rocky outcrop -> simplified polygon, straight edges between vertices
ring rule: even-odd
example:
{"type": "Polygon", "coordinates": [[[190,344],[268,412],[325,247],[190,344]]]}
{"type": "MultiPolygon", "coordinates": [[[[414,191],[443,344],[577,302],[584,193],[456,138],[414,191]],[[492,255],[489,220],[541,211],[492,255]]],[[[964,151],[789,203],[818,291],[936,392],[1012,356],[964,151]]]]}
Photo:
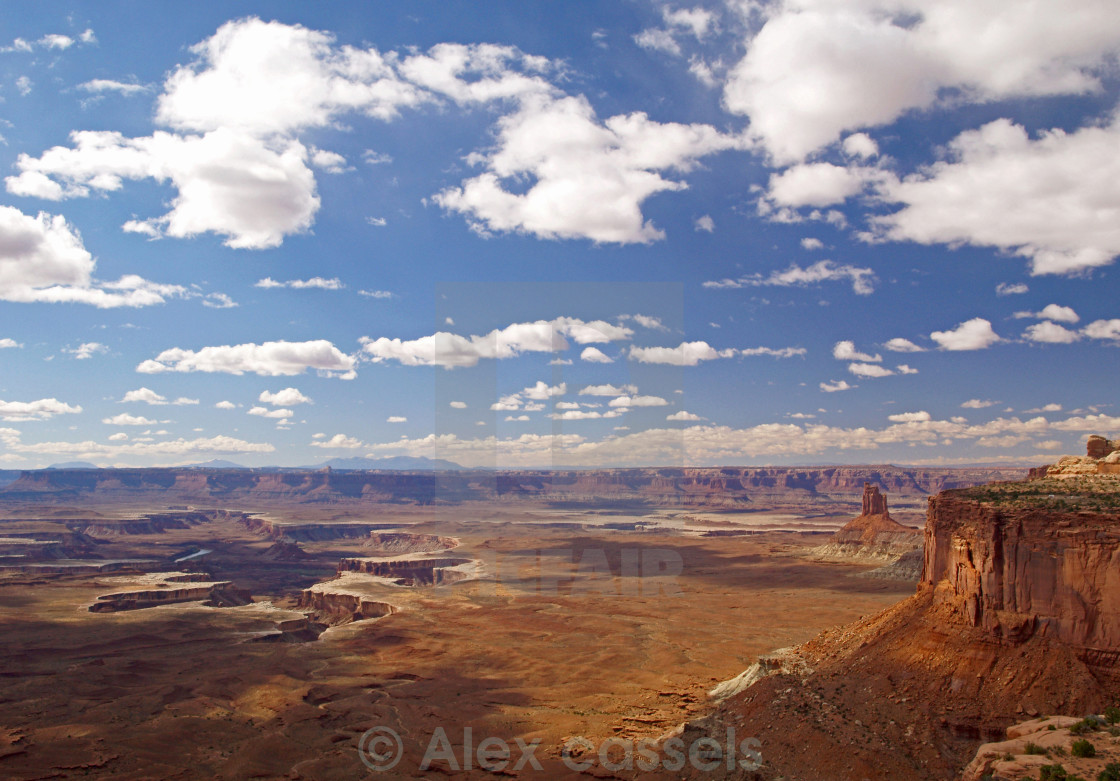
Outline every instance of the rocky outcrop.
{"type": "MultiPolygon", "coordinates": [[[[847,523],[831,537],[828,543],[812,550],[812,556],[825,559],[880,561],[889,564],[895,563],[903,556],[920,549],[922,542],[922,534],[920,530],[900,524],[890,517],[886,497],[877,486],[865,481],[862,499],[862,514],[847,523]]],[[[909,574],[911,568],[894,568],[880,573],[878,577],[890,578],[903,577],[909,574]]]]}
{"type": "Polygon", "coordinates": [[[1087,441],[1087,456],[1096,459],[1103,459],[1115,452],[1120,451],[1120,441],[1115,441],[1109,440],[1099,435],[1090,435],[1087,441]]]}
{"type": "Polygon", "coordinates": [[[759,738],[765,763],[756,778],[827,778],[840,781],[880,778],[933,779],[959,778],[982,742],[1003,740],[1006,728],[1030,715],[1095,713],[1120,701],[1120,479],[1100,475],[1078,479],[1043,479],[944,492],[929,501],[921,579],[914,596],[878,614],[825,633],[779,656],[798,659],[796,667],[760,662],[750,686],[724,699],[708,718],[686,728],[686,736],[723,736],[729,728],[759,738]]]}
{"type": "Polygon", "coordinates": [[[366,619],[383,617],[397,612],[401,609],[390,603],[366,598],[358,594],[332,591],[326,588],[304,590],[301,595],[300,607],[312,611],[327,623],[335,624],[366,619]]]}
{"type": "Polygon", "coordinates": [[[1120,655],[1120,528],[1116,512],[1057,511],[1046,504],[1028,503],[1024,506],[988,501],[970,494],[948,492],[931,499],[925,534],[925,558],[921,585],[933,591],[935,604],[950,607],[967,625],[981,627],[994,638],[1020,643],[1038,632],[1079,649],[1084,659],[1106,661],[1110,667],[1120,655]]]}
{"type": "Polygon", "coordinates": [[[414,558],[393,560],[365,558],[344,558],[339,561],[338,572],[358,572],[393,579],[398,585],[413,586],[444,585],[466,579],[471,574],[459,568],[463,565],[472,563],[472,559],[445,557],[433,557],[429,558],[414,558]]]}
{"type": "Polygon", "coordinates": [[[226,607],[249,604],[253,601],[249,593],[236,587],[231,581],[199,582],[189,578],[167,578],[168,582],[183,582],[192,584],[173,587],[154,588],[115,593],[99,596],[94,604],[89,606],[89,612],[113,612],[140,609],[175,603],[201,601],[211,607],[226,607]]]}
{"type": "Polygon", "coordinates": [[[1054,464],[1030,470],[1029,479],[1039,479],[1047,477],[1058,478],[1080,477],[1098,475],[1120,475],[1120,441],[1112,441],[1098,435],[1092,435],[1087,439],[1086,456],[1067,455],[1062,457],[1054,464]]]}

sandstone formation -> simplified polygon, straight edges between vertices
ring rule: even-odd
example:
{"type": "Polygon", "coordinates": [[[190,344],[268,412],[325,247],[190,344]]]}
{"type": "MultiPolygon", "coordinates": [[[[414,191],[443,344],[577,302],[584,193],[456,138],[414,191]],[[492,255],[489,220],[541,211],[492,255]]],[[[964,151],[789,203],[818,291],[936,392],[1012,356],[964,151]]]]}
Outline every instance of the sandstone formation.
{"type": "MultiPolygon", "coordinates": [[[[862,513],[833,534],[828,543],[812,550],[813,555],[823,559],[878,561],[890,565],[897,563],[902,557],[920,549],[922,542],[922,534],[920,530],[900,524],[890,517],[886,497],[877,486],[865,481],[862,499],[862,513]]],[[[905,567],[897,567],[878,573],[878,577],[895,577],[903,579],[917,579],[913,564],[914,557],[910,556],[905,567]]]]}
{"type": "Polygon", "coordinates": [[[1044,477],[1066,478],[1071,477],[1101,475],[1120,475],[1120,441],[1112,441],[1098,435],[1092,435],[1088,438],[1085,456],[1066,455],[1062,457],[1054,464],[1030,470],[1029,477],[1033,479],[1044,477]]]}
{"type": "MultiPolygon", "coordinates": [[[[1072,779],[1075,775],[1085,779],[1095,779],[1106,764],[1120,760],[1120,738],[1100,729],[1070,731],[1073,726],[1084,723],[1079,717],[1058,715],[1040,717],[1008,727],[1005,740],[981,745],[975,757],[964,770],[960,781],[980,781],[997,778],[1007,781],[1033,781],[1038,778],[1044,765],[1060,765],[1072,779]],[[1072,753],[1074,740],[1087,740],[1094,748],[1093,757],[1078,757],[1072,753]]],[[[1107,724],[1103,716],[1097,715],[1094,720],[1099,727],[1107,724]]]]}
{"type": "Polygon", "coordinates": [[[1096,713],[1120,700],[1120,478],[1098,474],[1086,479],[1047,478],[940,493],[929,501],[922,577],[913,597],[877,615],[826,633],[779,656],[797,663],[759,664],[753,685],[726,698],[708,719],[688,725],[686,736],[719,736],[730,727],[760,739],[765,765],[753,778],[826,778],[843,781],[873,778],[942,779],[959,777],[981,742],[1003,740],[1005,728],[1029,715],[1096,713]]]}
{"type": "Polygon", "coordinates": [[[445,557],[434,557],[430,558],[414,558],[393,560],[374,558],[344,558],[339,563],[338,572],[358,572],[393,579],[397,585],[411,586],[424,585],[444,585],[466,579],[471,573],[463,569],[461,565],[472,564],[472,559],[445,557]]]}

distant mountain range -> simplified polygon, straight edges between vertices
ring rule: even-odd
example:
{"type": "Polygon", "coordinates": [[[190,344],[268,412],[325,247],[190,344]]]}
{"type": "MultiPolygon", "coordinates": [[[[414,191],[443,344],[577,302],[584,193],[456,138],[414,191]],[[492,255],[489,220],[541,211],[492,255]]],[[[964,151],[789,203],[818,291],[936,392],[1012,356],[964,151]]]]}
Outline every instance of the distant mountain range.
{"type": "MultiPolygon", "coordinates": [[[[399,457],[374,458],[362,457],[334,458],[322,463],[297,467],[285,467],[273,466],[252,468],[223,459],[216,459],[205,462],[186,465],[180,468],[203,469],[253,469],[257,471],[282,471],[291,469],[310,470],[318,470],[327,467],[338,470],[364,470],[437,471],[462,470],[462,466],[449,460],[420,457],[398,456],[399,457]]],[[[66,466],[60,465],[56,468],[94,468],[91,464],[80,466],[66,466]]]]}

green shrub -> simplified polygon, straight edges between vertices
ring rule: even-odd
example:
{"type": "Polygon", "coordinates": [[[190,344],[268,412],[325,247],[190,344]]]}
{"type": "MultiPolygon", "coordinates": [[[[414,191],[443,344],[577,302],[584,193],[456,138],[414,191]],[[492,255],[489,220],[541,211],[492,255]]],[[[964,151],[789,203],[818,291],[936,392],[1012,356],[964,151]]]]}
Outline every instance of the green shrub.
{"type": "Polygon", "coordinates": [[[1096,755],[1095,746],[1089,741],[1085,739],[1078,739],[1073,742],[1071,746],[1071,752],[1074,757],[1092,757],[1096,755]]]}
{"type": "Polygon", "coordinates": [[[1120,762],[1110,762],[1105,767],[1097,776],[1097,781],[1120,781],[1120,762]]]}
{"type": "Polygon", "coordinates": [[[1096,731],[1100,729],[1101,721],[1095,716],[1089,716],[1077,722],[1070,727],[1070,733],[1074,735],[1081,735],[1096,731]]]}
{"type": "Polygon", "coordinates": [[[1040,772],[1039,781],[1068,781],[1068,775],[1064,768],[1061,764],[1055,764],[1053,765],[1044,765],[1040,767],[1040,772]]]}
{"type": "Polygon", "coordinates": [[[1110,724],[1117,724],[1120,720],[1120,707],[1110,706],[1105,709],[1104,714],[1106,721],[1110,724]]]}
{"type": "Polygon", "coordinates": [[[1024,754],[1029,755],[1047,755],[1047,750],[1033,742],[1028,742],[1024,748],[1024,754]]]}

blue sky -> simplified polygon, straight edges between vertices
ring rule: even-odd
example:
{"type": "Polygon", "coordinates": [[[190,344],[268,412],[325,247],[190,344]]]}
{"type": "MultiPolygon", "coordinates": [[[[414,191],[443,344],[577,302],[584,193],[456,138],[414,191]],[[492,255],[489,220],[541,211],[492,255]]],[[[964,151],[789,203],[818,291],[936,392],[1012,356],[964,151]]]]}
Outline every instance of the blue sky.
{"type": "Polygon", "coordinates": [[[1116,256],[1120,254],[1120,19],[1108,2],[977,3],[876,0],[668,4],[638,0],[613,3],[486,3],[259,3],[40,3],[7,9],[0,36],[0,467],[32,467],[73,460],[139,467],[227,459],[248,465],[313,465],[332,457],[418,455],[503,467],[751,464],[1045,462],[1080,449],[1088,433],[1120,434],[1115,394],[1120,338],[1116,256]]]}

